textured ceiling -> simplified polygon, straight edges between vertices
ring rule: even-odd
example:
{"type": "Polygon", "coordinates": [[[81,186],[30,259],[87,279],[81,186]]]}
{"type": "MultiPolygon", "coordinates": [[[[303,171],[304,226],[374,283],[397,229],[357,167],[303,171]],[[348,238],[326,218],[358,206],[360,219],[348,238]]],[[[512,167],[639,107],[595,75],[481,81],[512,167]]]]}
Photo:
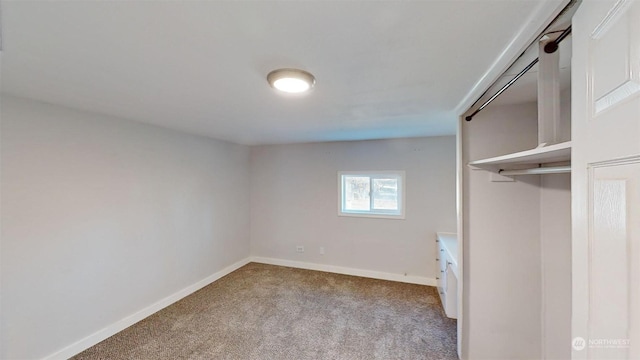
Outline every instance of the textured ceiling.
{"type": "Polygon", "coordinates": [[[447,1],[404,2],[334,1],[293,2],[173,1],[5,1],[1,3],[3,26],[2,89],[5,93],[139,121],[245,144],[258,144],[369,139],[454,134],[457,115],[454,110],[524,26],[523,20],[540,9],[541,0],[497,1],[447,1]],[[296,67],[312,72],[318,80],[315,89],[305,96],[282,96],[269,87],[265,78],[269,71],[282,67],[296,67]]]}

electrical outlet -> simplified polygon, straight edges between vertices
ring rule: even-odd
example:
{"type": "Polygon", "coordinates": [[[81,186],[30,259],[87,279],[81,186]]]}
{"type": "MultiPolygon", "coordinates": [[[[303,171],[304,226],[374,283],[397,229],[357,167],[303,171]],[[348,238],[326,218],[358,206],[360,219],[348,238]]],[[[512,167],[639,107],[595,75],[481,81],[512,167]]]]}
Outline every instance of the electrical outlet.
{"type": "Polygon", "coordinates": [[[296,252],[301,253],[305,252],[304,251],[304,246],[299,245],[297,246],[296,247],[296,252]]]}
{"type": "Polygon", "coordinates": [[[320,247],[319,250],[320,255],[324,255],[325,254],[325,250],[324,247],[320,247]]]}

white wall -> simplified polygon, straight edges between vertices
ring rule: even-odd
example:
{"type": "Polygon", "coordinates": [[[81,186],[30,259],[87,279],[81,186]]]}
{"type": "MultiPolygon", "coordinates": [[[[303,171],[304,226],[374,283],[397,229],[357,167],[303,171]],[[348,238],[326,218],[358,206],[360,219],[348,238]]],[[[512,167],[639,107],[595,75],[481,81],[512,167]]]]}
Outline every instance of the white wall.
{"type": "Polygon", "coordinates": [[[541,227],[543,310],[543,342],[545,359],[571,359],[571,237],[571,174],[555,174],[541,176],[541,227]]]}
{"type": "MultiPolygon", "coordinates": [[[[464,296],[463,353],[467,359],[541,359],[541,325],[540,186],[539,176],[519,176],[515,182],[490,182],[490,172],[479,170],[472,170],[463,165],[464,178],[463,189],[464,219],[463,223],[464,241],[464,296]]],[[[537,103],[522,105],[509,105],[487,108],[462,126],[463,164],[470,161],[537,147],[537,103]]]]}
{"type": "Polygon", "coordinates": [[[128,121],[2,95],[1,151],[2,159],[2,256],[1,260],[2,286],[2,358],[11,359],[41,358],[75,342],[211,275],[231,264],[249,256],[250,247],[249,236],[249,148],[128,121]]]}
{"type": "Polygon", "coordinates": [[[387,274],[411,277],[420,280],[433,282],[435,275],[435,231],[455,232],[455,137],[442,137],[390,140],[282,145],[254,147],[251,151],[252,177],[251,232],[252,252],[254,256],[364,270],[387,274]],[[352,170],[406,170],[406,220],[338,217],[338,187],[337,172],[352,170]],[[305,246],[305,253],[295,253],[296,244],[305,246]],[[325,255],[318,254],[320,246],[325,248],[325,255]]]}

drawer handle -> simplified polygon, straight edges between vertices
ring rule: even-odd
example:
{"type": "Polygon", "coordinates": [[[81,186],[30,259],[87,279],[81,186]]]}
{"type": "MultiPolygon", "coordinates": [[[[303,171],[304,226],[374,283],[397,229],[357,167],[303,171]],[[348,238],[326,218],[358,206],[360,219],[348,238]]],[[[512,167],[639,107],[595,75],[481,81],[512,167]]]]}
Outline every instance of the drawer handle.
{"type": "Polygon", "coordinates": [[[434,259],[437,261],[440,261],[440,259],[438,258],[434,259]]]}
{"type": "Polygon", "coordinates": [[[439,280],[441,278],[437,277],[436,276],[436,280],[439,280]]]}

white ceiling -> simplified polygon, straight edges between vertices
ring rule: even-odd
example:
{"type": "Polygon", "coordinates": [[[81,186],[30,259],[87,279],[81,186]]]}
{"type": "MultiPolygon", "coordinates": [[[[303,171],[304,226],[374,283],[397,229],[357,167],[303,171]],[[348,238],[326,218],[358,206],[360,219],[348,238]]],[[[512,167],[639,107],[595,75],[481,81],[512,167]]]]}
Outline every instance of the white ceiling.
{"type": "Polygon", "coordinates": [[[244,144],[259,144],[368,139],[454,134],[457,115],[454,110],[478,82],[525,25],[524,20],[539,7],[541,0],[497,0],[463,1],[448,0],[404,2],[337,1],[288,2],[190,1],[2,1],[2,92],[139,121],[244,144]],[[282,96],[269,87],[265,79],[268,72],[280,67],[296,67],[312,72],[317,78],[316,88],[305,96],[282,96]]]}

